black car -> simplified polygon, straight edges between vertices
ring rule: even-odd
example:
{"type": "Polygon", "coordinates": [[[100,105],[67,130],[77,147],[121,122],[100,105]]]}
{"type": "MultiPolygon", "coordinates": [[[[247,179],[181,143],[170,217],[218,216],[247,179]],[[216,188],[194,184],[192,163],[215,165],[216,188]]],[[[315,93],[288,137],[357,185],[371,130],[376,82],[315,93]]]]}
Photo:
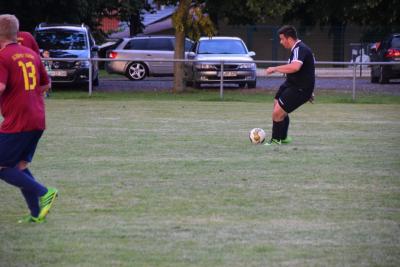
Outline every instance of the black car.
{"type": "MultiPolygon", "coordinates": [[[[370,58],[371,62],[400,62],[400,33],[392,34],[387,37],[382,41],[375,44],[371,47],[370,58]]],[[[396,79],[400,78],[400,64],[393,65],[371,65],[371,83],[388,83],[390,79],[396,79]]]]}
{"type": "MultiPolygon", "coordinates": [[[[35,38],[44,57],[57,58],[78,58],[82,59],[98,57],[98,49],[88,27],[84,25],[67,25],[63,24],[59,25],[51,24],[53,25],[40,24],[35,30],[35,38]]],[[[45,62],[49,76],[50,76],[53,84],[69,83],[76,84],[88,83],[89,79],[89,61],[84,60],[66,61],[59,61],[55,60],[51,61],[45,62]]],[[[93,85],[97,86],[99,82],[98,75],[98,63],[96,60],[92,65],[92,77],[93,85]]]]}

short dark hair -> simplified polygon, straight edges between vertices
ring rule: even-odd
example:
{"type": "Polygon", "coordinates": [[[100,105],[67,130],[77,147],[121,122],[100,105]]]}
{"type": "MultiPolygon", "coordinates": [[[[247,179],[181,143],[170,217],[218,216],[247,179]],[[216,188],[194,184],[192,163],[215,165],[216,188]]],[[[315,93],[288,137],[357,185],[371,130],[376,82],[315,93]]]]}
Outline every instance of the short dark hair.
{"type": "Polygon", "coordinates": [[[290,25],[284,25],[286,26],[282,26],[278,31],[279,34],[283,34],[286,38],[290,37],[294,39],[295,41],[298,37],[297,36],[297,32],[294,26],[290,25]]]}

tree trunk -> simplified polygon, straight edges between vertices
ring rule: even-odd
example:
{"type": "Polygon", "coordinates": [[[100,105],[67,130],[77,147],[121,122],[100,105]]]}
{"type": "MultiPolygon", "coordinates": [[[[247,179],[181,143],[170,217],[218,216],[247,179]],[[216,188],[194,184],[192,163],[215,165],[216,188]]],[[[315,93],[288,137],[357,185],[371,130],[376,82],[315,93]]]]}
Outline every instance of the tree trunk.
{"type": "MultiPolygon", "coordinates": [[[[174,59],[184,59],[185,53],[185,25],[187,18],[191,2],[191,0],[180,0],[178,8],[174,15],[175,37],[176,37],[175,44],[175,48],[174,59]]],[[[174,93],[181,92],[185,91],[184,74],[184,62],[174,62],[174,78],[173,91],[174,93]]]]}
{"type": "MultiPolygon", "coordinates": [[[[185,90],[184,75],[184,62],[174,62],[174,86],[173,91],[174,93],[179,92],[181,92],[185,90]]],[[[185,33],[181,31],[176,31],[175,34],[176,40],[175,44],[175,48],[174,59],[184,59],[184,55],[185,49],[184,51],[185,37],[185,33]]]]}

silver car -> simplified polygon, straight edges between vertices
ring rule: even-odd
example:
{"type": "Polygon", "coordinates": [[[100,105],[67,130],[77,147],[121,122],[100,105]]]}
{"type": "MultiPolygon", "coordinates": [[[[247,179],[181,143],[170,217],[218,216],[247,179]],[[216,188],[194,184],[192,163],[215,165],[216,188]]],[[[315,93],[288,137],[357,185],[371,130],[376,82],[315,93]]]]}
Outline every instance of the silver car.
{"type": "Polygon", "coordinates": [[[256,88],[256,66],[252,57],[255,56],[255,52],[249,52],[244,42],[239,37],[215,37],[211,38],[205,37],[201,37],[188,55],[188,59],[198,60],[201,62],[187,62],[185,66],[186,80],[187,85],[192,85],[195,87],[200,88],[202,84],[219,83],[221,78],[221,65],[218,61],[222,60],[226,61],[223,65],[223,80],[227,83],[235,83],[242,87],[248,86],[248,88],[256,88]]]}
{"type": "MultiPolygon", "coordinates": [[[[128,38],[124,38],[118,41],[116,48],[107,52],[107,57],[115,59],[130,59],[127,61],[112,61],[105,64],[106,72],[111,73],[124,75],[131,80],[141,80],[148,76],[173,76],[173,61],[148,61],[157,59],[166,60],[173,60],[174,56],[175,42],[175,36],[137,36],[139,37],[128,38]]],[[[185,41],[185,51],[189,52],[194,42],[188,39],[187,39],[185,41]]]]}

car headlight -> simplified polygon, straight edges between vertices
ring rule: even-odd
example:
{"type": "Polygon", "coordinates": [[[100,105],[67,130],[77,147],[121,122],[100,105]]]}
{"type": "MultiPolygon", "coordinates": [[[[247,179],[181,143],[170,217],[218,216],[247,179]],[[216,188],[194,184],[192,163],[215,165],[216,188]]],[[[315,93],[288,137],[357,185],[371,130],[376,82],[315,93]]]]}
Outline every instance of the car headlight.
{"type": "Polygon", "coordinates": [[[243,63],[239,65],[239,69],[255,69],[256,67],[255,63],[243,63]]]}
{"type": "Polygon", "coordinates": [[[75,67],[80,68],[90,67],[89,66],[89,61],[76,61],[75,63],[75,67]]]}
{"type": "Polygon", "coordinates": [[[197,64],[195,65],[196,69],[216,69],[214,64],[205,64],[199,63],[201,64],[197,64]]]}

